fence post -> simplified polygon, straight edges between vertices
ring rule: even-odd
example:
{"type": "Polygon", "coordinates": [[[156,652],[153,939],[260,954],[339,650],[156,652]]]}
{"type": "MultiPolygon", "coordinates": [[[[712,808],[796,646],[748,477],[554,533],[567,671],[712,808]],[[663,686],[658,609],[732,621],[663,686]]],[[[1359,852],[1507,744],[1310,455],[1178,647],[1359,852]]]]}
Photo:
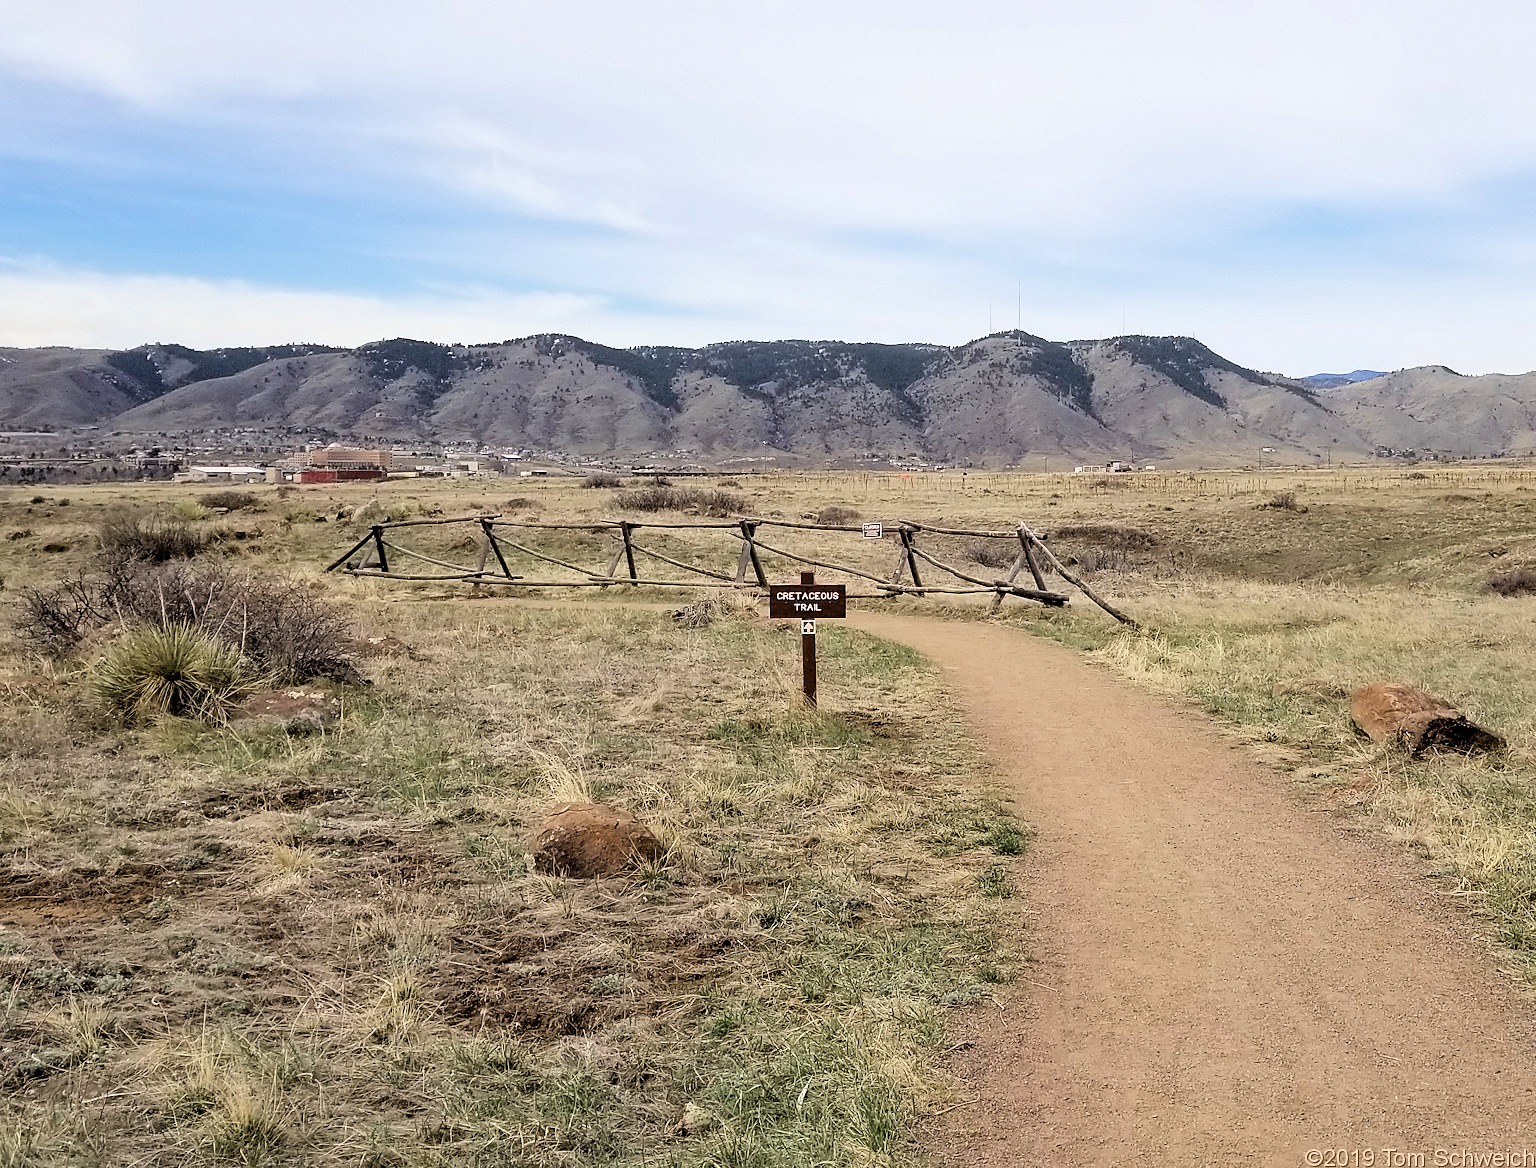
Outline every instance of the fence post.
{"type": "Polygon", "coordinates": [[[1133,628],[1139,628],[1137,622],[1125,615],[1102,598],[1087,584],[1063,565],[1059,558],[1026,526],[1021,525],[1020,532],[1038,550],[1057,573],[1080,590],[1092,601],[1117,620],[1133,628]]]}
{"type": "Polygon", "coordinates": [[[916,558],[913,552],[913,542],[915,534],[906,524],[902,524],[899,533],[905,557],[906,567],[910,573],[915,590],[914,594],[918,596],[925,596],[925,592],[921,588],[922,582],[920,576],[916,558]]]}
{"type": "Polygon", "coordinates": [[[1032,546],[1021,525],[1017,533],[1026,562],[1039,589],[1046,590],[1046,585],[1035,556],[1032,546]]]}
{"type": "Polygon", "coordinates": [[[387,573],[389,571],[383,536],[383,530],[382,526],[375,525],[372,529],[374,546],[376,551],[380,570],[387,573]]]}
{"type": "MultiPolygon", "coordinates": [[[[1047,591],[1043,577],[1036,562],[1029,542],[1025,535],[1021,526],[1016,532],[1021,548],[1020,552],[1003,581],[1006,584],[1011,584],[1025,567],[1029,568],[1038,589],[1042,591],[1047,591]]],[[[1000,589],[995,594],[991,606],[991,611],[998,611],[1006,594],[1000,589]]]]}
{"type": "MultiPolygon", "coordinates": [[[[365,536],[329,565],[324,571],[330,572],[344,564],[357,552],[365,549],[372,539],[372,534],[365,536]]],[[[368,554],[365,550],[365,559],[368,554]]]]}
{"type": "Polygon", "coordinates": [[[766,578],[758,557],[754,537],[757,524],[747,520],[740,520],[739,525],[743,542],[736,575],[736,583],[745,583],[747,566],[753,567],[758,586],[767,587],[766,578]]]}
{"type": "MultiPolygon", "coordinates": [[[[513,578],[507,563],[492,529],[492,522],[488,519],[483,519],[481,523],[487,541],[488,549],[494,553],[503,574],[508,579],[513,578]]],[[[485,556],[483,550],[479,569],[483,573],[485,565],[485,556]]]]}
{"type": "MultiPolygon", "coordinates": [[[[621,561],[624,557],[624,548],[622,543],[616,550],[609,564],[605,575],[611,578],[616,577],[618,566],[621,561]]],[[[599,585],[603,588],[609,587],[607,583],[599,585]]]]}
{"type": "Polygon", "coordinates": [[[626,521],[620,521],[620,527],[623,543],[623,552],[626,560],[630,580],[633,581],[638,579],[631,536],[632,523],[626,521]]]}

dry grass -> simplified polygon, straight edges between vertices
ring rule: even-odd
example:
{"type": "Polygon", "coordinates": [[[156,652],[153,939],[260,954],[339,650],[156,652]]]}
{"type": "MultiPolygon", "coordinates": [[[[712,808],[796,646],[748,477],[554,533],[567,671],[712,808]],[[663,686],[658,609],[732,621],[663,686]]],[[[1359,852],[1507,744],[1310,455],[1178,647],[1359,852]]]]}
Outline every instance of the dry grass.
{"type": "MultiPolygon", "coordinates": [[[[920,1117],[950,1099],[941,1069],[947,1013],[996,993],[1017,941],[995,916],[1025,834],[980,785],[977,761],[931,676],[913,655],[843,629],[824,635],[821,714],[794,704],[798,639],[715,597],[706,622],[602,605],[541,609],[333,579],[332,595],[351,599],[365,632],[411,649],[368,659],[375,684],[334,728],[310,738],[171,723],[155,730],[90,729],[73,718],[75,680],[28,680],[35,665],[16,658],[0,729],[0,842],[10,865],[0,902],[44,907],[0,933],[0,988],[14,993],[0,1045],[46,1092],[11,1091],[0,1110],[0,1163],[606,1164],[865,1163],[904,1161],[920,1117]],[[590,797],[622,804],[651,824],[668,848],[664,859],[617,880],[552,880],[530,873],[521,840],[552,802],[590,797]]],[[[312,526],[294,523],[287,539],[302,547],[312,526]]]]}
{"type": "MultiPolygon", "coordinates": [[[[0,710],[0,842],[9,866],[0,894],[49,911],[0,931],[0,1037],[9,1066],[37,1057],[0,1112],[0,1163],[279,1162],[326,1164],[871,1164],[903,1161],[909,1132],[946,1097],[939,1070],[947,1011],[992,994],[1009,969],[1010,871],[1028,835],[977,788],[976,763],[931,675],[912,656],[836,627],[823,636],[823,715],[794,708],[794,637],[728,611],[682,621],[607,603],[639,596],[687,607],[690,593],[610,588],[575,608],[521,606],[441,584],[391,585],[328,578],[322,585],[371,634],[407,647],[368,660],[374,684],[326,734],[304,738],[167,724],[152,730],[93,729],[78,719],[73,674],[12,648],[0,710]],[[669,849],[665,861],[599,884],[531,875],[520,841],[560,795],[618,801],[652,824],[669,849]],[[99,1046],[66,1036],[71,1001],[100,1010],[99,1046]]],[[[1120,475],[1107,488],[1071,475],[741,477],[740,513],[795,518],[836,502],[874,518],[1009,530],[1020,518],[1050,532],[1059,555],[1115,557],[1099,585],[1150,630],[1130,635],[1081,602],[1061,613],[1006,602],[1002,618],[1079,646],[1130,678],[1200,703],[1320,799],[1416,849],[1518,960],[1536,952],[1536,646],[1528,597],[1485,594],[1490,572],[1536,561],[1536,473],[1480,466],[1461,471],[1120,475]],[[1453,699],[1512,743],[1501,759],[1411,759],[1358,740],[1345,717],[1349,688],[1382,676],[1417,683],[1453,699]],[[1256,506],[1290,490],[1307,510],[1256,506]]],[[[506,484],[472,482],[253,491],[282,522],[268,537],[206,551],[266,570],[311,571],[357,538],[356,513],[378,494],[374,516],[508,512],[506,484]]],[[[107,505],[166,506],[176,488],[134,487],[13,495],[1,508],[0,576],[17,580],[84,569],[107,505]]],[[[520,481],[519,515],[583,523],[624,513],[614,496],[567,480],[520,481]]],[[[888,576],[896,541],[803,530],[785,545],[888,576]]],[[[730,533],[640,530],[636,539],[668,555],[731,573],[740,544],[730,533]]],[[[602,570],[616,548],[605,533],[524,531],[526,546],[602,570]]],[[[792,579],[799,565],[765,554],[770,579],[792,579]]],[[[926,542],[961,563],[965,540],[926,542]]],[[[556,571],[514,555],[514,571],[556,571]]]]}

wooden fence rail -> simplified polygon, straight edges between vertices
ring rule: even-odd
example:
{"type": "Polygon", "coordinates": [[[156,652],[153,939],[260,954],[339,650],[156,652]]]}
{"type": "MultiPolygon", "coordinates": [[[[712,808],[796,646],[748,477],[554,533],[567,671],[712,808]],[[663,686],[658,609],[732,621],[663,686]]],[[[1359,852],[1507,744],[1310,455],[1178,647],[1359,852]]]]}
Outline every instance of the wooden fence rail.
{"type": "Polygon", "coordinates": [[[751,517],[714,522],[682,523],[627,519],[574,523],[543,523],[479,515],[451,519],[409,520],[376,524],[325,569],[361,577],[410,581],[458,582],[527,588],[635,586],[741,588],[766,589],[768,582],[761,553],[868,582],[872,590],[848,595],[855,599],[887,599],[897,596],[991,594],[993,610],[1009,595],[1059,608],[1070,602],[1067,594],[1047,588],[1044,569],[1052,570],[1119,622],[1134,626],[1136,622],[1099,596],[1086,582],[1066,568],[1048,547],[1044,535],[1021,523],[1011,530],[977,530],[937,527],[903,519],[883,528],[896,536],[895,562],[885,575],[763,541],[759,529],[811,530],[829,534],[862,533],[862,526],[824,525],[751,517]],[[734,574],[683,560],[637,542],[636,533],[645,529],[729,534],[739,545],[734,574]],[[923,533],[980,540],[1006,540],[1019,546],[1007,575],[990,580],[948,563],[917,542],[923,533]],[[591,569],[513,538],[516,529],[581,532],[614,536],[616,548],[604,571],[591,569]],[[407,528],[448,527],[460,524],[479,535],[478,565],[461,565],[398,542],[395,533],[407,528]],[[509,550],[575,574],[576,579],[531,579],[513,572],[506,555],[509,550]],[[643,577],[637,566],[636,554],[691,574],[685,579],[643,577]],[[397,565],[402,557],[447,570],[436,574],[406,573],[390,565],[393,556],[397,565]],[[955,583],[923,582],[919,563],[952,577],[955,583]],[[1016,579],[1027,569],[1034,587],[1018,584],[1016,579]]]}

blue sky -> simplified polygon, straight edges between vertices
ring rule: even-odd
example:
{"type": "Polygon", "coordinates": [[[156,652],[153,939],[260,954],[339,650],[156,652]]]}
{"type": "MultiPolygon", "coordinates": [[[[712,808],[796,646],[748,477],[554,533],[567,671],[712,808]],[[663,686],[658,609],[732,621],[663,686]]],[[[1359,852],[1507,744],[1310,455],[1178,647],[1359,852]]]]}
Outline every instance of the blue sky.
{"type": "Polygon", "coordinates": [[[306,340],[351,344],[390,334],[469,342],[561,330],[616,345],[805,336],[953,343],[1013,325],[1059,339],[1131,332],[1192,334],[1244,364],[1292,373],[1441,362],[1469,372],[1536,369],[1536,94],[1524,55],[1536,32],[1536,10],[1515,3],[1195,2],[758,3],[390,3],[0,1],[0,344],[128,345],[162,339],[204,346],[306,340]]]}

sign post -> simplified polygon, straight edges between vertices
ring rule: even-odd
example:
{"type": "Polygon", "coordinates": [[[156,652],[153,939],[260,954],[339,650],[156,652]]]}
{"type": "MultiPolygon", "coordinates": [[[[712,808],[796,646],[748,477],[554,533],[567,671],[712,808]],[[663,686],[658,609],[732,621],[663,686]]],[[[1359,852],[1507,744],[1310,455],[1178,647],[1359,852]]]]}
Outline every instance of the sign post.
{"type": "Polygon", "coordinates": [[[801,620],[801,633],[803,692],[808,705],[815,706],[817,701],[816,650],[816,621],[813,619],[801,620]]]}
{"type": "Polygon", "coordinates": [[[814,706],[817,700],[816,655],[816,623],[818,618],[841,619],[846,617],[846,585],[816,585],[813,572],[802,572],[800,585],[772,585],[769,589],[769,615],[771,619],[799,619],[801,627],[803,690],[807,703],[814,706]]]}

